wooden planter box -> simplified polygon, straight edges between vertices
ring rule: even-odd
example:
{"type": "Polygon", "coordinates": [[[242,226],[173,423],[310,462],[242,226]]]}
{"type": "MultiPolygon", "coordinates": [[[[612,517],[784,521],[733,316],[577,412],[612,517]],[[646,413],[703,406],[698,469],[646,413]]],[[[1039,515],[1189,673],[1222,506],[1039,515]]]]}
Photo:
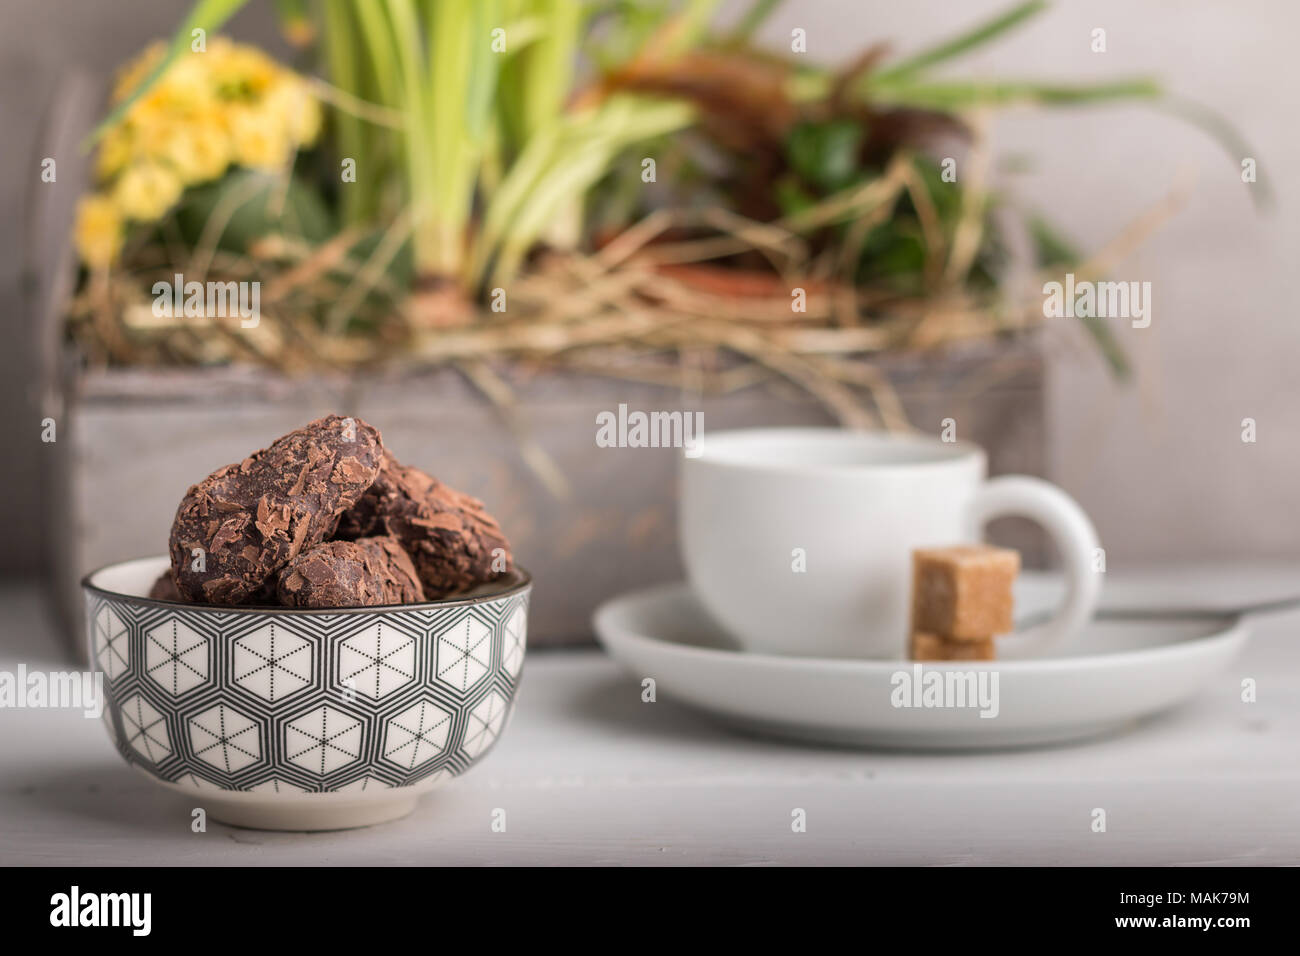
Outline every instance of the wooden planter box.
{"type": "MultiPolygon", "coordinates": [[[[332,411],[360,416],[380,428],[397,457],[485,500],[512,541],[518,560],[536,576],[529,640],[542,644],[590,640],[590,613],[598,603],[620,592],[682,577],[675,534],[678,450],[601,448],[596,445],[597,415],[626,403],[630,410],[702,410],[705,431],[751,426],[834,424],[822,407],[777,382],[722,397],[689,398],[674,388],[547,373],[515,384],[529,433],[556,462],[572,487],[568,497],[558,498],[542,484],[521,457],[519,441],[495,409],[452,370],[399,377],[291,380],[258,369],[68,371],[48,502],[50,534],[56,553],[52,584],[70,634],[79,630],[81,574],[102,564],[164,551],[174,509],[190,483],[313,418],[332,411]]],[[[944,418],[955,418],[959,435],[989,449],[991,471],[1042,474],[1045,460],[1041,357],[1029,343],[974,348],[944,357],[893,357],[884,367],[916,428],[938,434],[944,418]],[[994,361],[1004,374],[994,385],[985,384],[994,361]]],[[[1043,542],[1033,530],[1008,521],[999,538],[1023,549],[1029,565],[1043,563],[1043,542]]]]}

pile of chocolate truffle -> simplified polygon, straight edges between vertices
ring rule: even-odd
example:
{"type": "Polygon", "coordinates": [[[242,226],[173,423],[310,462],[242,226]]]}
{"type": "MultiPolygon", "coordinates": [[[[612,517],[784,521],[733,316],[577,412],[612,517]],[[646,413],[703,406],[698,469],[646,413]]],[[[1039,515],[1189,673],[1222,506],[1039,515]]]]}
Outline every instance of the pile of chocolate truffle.
{"type": "Polygon", "coordinates": [[[176,512],[170,535],[171,568],[153,585],[152,598],[215,605],[279,605],[302,608],[335,608],[420,602],[462,593],[499,578],[513,569],[509,546],[498,525],[478,500],[453,490],[420,470],[402,465],[385,449],[379,431],[360,419],[331,415],[295,430],[237,464],[225,466],[189,489],[176,512]]]}

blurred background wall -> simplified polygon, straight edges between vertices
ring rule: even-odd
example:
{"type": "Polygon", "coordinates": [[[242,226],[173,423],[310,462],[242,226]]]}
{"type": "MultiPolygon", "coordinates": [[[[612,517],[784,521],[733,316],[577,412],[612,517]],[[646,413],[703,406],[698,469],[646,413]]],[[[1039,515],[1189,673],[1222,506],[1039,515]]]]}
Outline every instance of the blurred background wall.
{"type": "MultiPolygon", "coordinates": [[[[1022,31],[958,66],[961,72],[1077,79],[1137,74],[1158,75],[1174,94],[1210,107],[1236,122],[1276,197],[1272,214],[1256,216],[1240,180],[1239,166],[1204,135],[1173,117],[1137,107],[1003,114],[994,129],[999,156],[1032,155],[1033,167],[1015,178],[1017,195],[1054,216],[1085,249],[1098,247],[1183,178],[1195,184],[1185,207],[1111,277],[1152,282],[1152,323],[1147,329],[1116,328],[1138,369],[1135,383],[1118,386],[1066,319],[1050,338],[1049,420],[1051,477],[1080,499],[1096,520],[1112,566],[1152,559],[1199,560],[1300,555],[1300,338],[1290,284],[1300,252],[1296,182],[1287,169],[1300,151],[1300,65],[1291,47],[1300,19],[1300,6],[1286,0],[1187,3],[1174,0],[1066,0],[1022,31]],[[1242,418],[1257,421],[1257,443],[1241,442],[1242,418]],[[1091,32],[1106,29],[1107,52],[1090,51],[1091,32]]],[[[34,316],[23,308],[23,209],[31,190],[41,188],[35,145],[42,116],[61,71],[71,66],[104,73],[173,28],[186,4],[171,0],[0,0],[0,110],[5,132],[0,164],[0,318],[6,335],[0,356],[0,447],[4,449],[0,572],[35,572],[47,550],[39,523],[41,441],[33,386],[34,316]]],[[[809,55],[839,62],[879,38],[903,53],[1008,5],[1007,0],[805,0],[787,3],[765,30],[772,44],[787,44],[792,27],[807,30],[809,55]]],[[[241,13],[230,32],[281,53],[268,8],[241,13]]]]}

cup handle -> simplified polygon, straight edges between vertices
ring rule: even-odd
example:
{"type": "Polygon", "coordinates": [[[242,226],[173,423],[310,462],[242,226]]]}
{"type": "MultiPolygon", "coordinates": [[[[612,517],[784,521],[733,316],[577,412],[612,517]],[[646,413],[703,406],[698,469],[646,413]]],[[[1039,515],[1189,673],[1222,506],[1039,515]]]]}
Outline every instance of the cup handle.
{"type": "Polygon", "coordinates": [[[1028,476],[1011,475],[990,479],[976,493],[970,505],[970,517],[977,532],[992,518],[1012,515],[1027,517],[1042,526],[1054,541],[1063,563],[1066,591],[1062,604],[1048,622],[1016,635],[1016,651],[1039,653],[1058,644],[1069,635],[1077,633],[1091,618],[1099,597],[1101,579],[1093,564],[1100,545],[1093,524],[1079,505],[1063,491],[1048,482],[1028,476]]]}

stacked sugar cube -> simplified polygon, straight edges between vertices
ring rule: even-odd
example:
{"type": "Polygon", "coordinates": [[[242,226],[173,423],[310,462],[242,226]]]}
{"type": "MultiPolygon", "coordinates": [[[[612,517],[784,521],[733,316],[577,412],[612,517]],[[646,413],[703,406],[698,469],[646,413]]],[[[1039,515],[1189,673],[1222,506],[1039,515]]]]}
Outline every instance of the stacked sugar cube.
{"type": "Polygon", "coordinates": [[[1020,557],[1017,551],[984,545],[966,545],[913,551],[913,604],[909,656],[915,660],[991,660],[995,658],[994,637],[1013,631],[1013,585],[1020,568],[1020,557]]]}

